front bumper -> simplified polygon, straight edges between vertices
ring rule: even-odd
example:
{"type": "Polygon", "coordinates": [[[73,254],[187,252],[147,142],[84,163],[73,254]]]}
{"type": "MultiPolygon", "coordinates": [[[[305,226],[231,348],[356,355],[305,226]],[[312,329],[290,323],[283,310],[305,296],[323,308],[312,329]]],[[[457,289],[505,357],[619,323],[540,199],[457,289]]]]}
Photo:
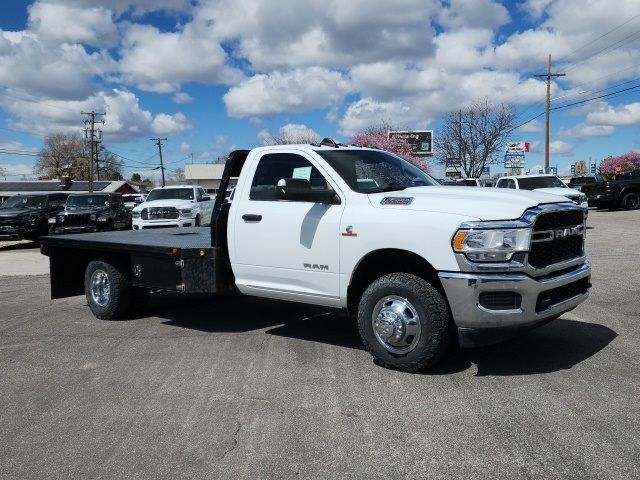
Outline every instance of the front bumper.
{"type": "Polygon", "coordinates": [[[186,227],[191,227],[195,226],[195,218],[187,218],[181,217],[177,219],[153,220],[143,220],[139,218],[132,220],[132,226],[134,230],[154,228],[186,227]]]}
{"type": "Polygon", "coordinates": [[[553,319],[574,308],[589,296],[587,291],[548,305],[541,309],[538,300],[539,294],[585,279],[589,282],[591,271],[590,263],[586,261],[570,270],[562,270],[559,275],[550,274],[540,278],[534,278],[523,273],[480,273],[440,272],[439,277],[444,288],[456,326],[460,329],[483,330],[529,328],[553,319]],[[480,305],[480,294],[494,292],[514,292],[521,295],[520,308],[506,310],[492,310],[480,305]]]}
{"type": "Polygon", "coordinates": [[[58,226],[54,226],[54,231],[56,234],[77,233],[87,233],[96,232],[100,230],[99,225],[75,226],[62,226],[56,225],[58,226]]]}
{"type": "Polygon", "coordinates": [[[35,226],[0,226],[0,240],[20,240],[24,238],[30,238],[34,236],[36,228],[35,226]]]}

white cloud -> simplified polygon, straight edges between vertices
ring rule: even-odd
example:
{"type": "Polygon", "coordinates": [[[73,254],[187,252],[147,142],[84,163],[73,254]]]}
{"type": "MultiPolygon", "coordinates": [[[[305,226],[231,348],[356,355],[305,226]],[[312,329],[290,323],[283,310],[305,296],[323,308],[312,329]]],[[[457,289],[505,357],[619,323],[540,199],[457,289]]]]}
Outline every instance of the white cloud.
{"type": "Polygon", "coordinates": [[[410,127],[417,120],[416,116],[417,112],[409,106],[398,101],[384,102],[379,102],[371,98],[367,97],[352,103],[347,109],[339,124],[341,134],[348,137],[352,136],[373,124],[384,122],[388,122],[395,125],[400,124],[404,126],[408,121],[410,127]]]}
{"type": "Polygon", "coordinates": [[[110,47],[117,45],[118,35],[116,26],[112,20],[112,12],[100,6],[84,7],[75,7],[56,2],[52,4],[48,1],[38,1],[29,7],[29,18],[30,28],[46,42],[62,43],[66,42],[77,43],[82,43],[94,46],[105,46],[110,47]]]}
{"type": "Polygon", "coordinates": [[[182,112],[178,112],[172,115],[163,113],[156,114],[151,124],[151,129],[154,134],[159,135],[167,135],[180,133],[192,127],[187,120],[186,116],[182,112]]]}
{"type": "Polygon", "coordinates": [[[565,156],[569,156],[573,154],[574,146],[570,144],[560,140],[550,141],[550,154],[560,155],[565,156]]]}
{"type": "Polygon", "coordinates": [[[105,126],[100,126],[104,133],[105,141],[119,142],[132,140],[150,135],[165,135],[179,133],[191,127],[185,116],[179,112],[172,115],[161,113],[153,116],[151,112],[140,107],[139,100],[132,92],[118,89],[104,90],[82,100],[62,101],[63,100],[27,101],[13,97],[6,97],[0,104],[14,119],[9,121],[9,125],[15,129],[43,136],[55,132],[80,132],[82,127],[80,112],[93,110],[105,112],[105,126]]]}
{"type": "Polygon", "coordinates": [[[448,6],[438,9],[437,20],[442,25],[451,28],[495,28],[507,23],[510,19],[508,11],[504,6],[499,3],[492,0],[450,0],[448,6]]]}
{"type": "Polygon", "coordinates": [[[193,22],[188,24],[181,30],[173,32],[161,32],[155,26],[136,24],[129,24],[125,29],[120,52],[122,58],[119,63],[119,69],[125,80],[136,85],[139,89],[162,93],[176,92],[182,83],[191,81],[207,84],[234,84],[243,78],[241,71],[227,65],[227,56],[220,43],[220,39],[212,38],[210,27],[193,22]]]}
{"type": "Polygon", "coordinates": [[[180,153],[185,154],[191,152],[191,145],[188,143],[184,141],[180,143],[179,151],[180,153]]]}
{"type": "Polygon", "coordinates": [[[267,144],[272,137],[271,133],[266,129],[263,129],[258,132],[257,137],[261,142],[263,144],[267,144]]]}
{"type": "Polygon", "coordinates": [[[615,107],[605,103],[598,104],[597,110],[587,113],[586,122],[590,124],[608,125],[612,126],[633,125],[640,123],[640,102],[625,104],[621,104],[615,107]]]}
{"type": "Polygon", "coordinates": [[[616,129],[610,125],[589,125],[582,123],[570,128],[560,128],[557,133],[560,136],[574,138],[597,137],[611,136],[616,129]]]}
{"type": "Polygon", "coordinates": [[[33,165],[29,164],[22,163],[18,163],[0,162],[0,178],[10,180],[20,179],[24,177],[30,178],[33,174],[33,165]]]}
{"type": "Polygon", "coordinates": [[[319,67],[313,67],[305,69],[298,69],[286,72],[275,71],[267,75],[263,74],[256,75],[231,88],[224,96],[223,100],[231,117],[264,116],[270,116],[284,112],[301,112],[307,110],[326,107],[340,102],[349,91],[351,87],[349,79],[339,72],[329,70],[319,67]]]}
{"type": "Polygon", "coordinates": [[[544,129],[544,124],[541,122],[537,120],[533,120],[519,128],[518,131],[525,133],[535,133],[542,132],[544,129]]]}
{"type": "Polygon", "coordinates": [[[0,30],[0,86],[12,88],[14,94],[18,92],[28,95],[41,95],[57,99],[84,99],[94,91],[93,76],[105,73],[112,64],[108,56],[104,51],[88,54],[81,45],[64,43],[60,45],[52,45],[41,40],[37,35],[26,32],[7,32],[0,30]]]}
{"type": "Polygon", "coordinates": [[[188,93],[184,92],[176,92],[173,97],[173,102],[179,104],[190,103],[194,100],[193,99],[188,93]]]}

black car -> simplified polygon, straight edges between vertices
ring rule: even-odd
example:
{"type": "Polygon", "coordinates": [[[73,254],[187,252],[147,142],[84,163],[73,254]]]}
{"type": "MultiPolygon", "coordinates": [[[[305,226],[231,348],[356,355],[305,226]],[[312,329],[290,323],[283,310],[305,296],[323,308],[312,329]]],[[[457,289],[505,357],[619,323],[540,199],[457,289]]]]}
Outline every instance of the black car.
{"type": "Polygon", "coordinates": [[[67,193],[52,193],[50,194],[39,194],[17,195],[8,198],[0,207],[0,240],[10,240],[31,239],[37,241],[41,235],[46,235],[48,230],[48,219],[64,209],[64,205],[68,195],[67,193]]]}
{"type": "Polygon", "coordinates": [[[615,180],[603,181],[585,185],[581,189],[588,197],[589,205],[604,208],[614,209],[621,208],[631,210],[640,208],[640,169],[630,172],[623,173],[616,175],[615,180]]]}
{"type": "Polygon", "coordinates": [[[65,210],[49,219],[50,228],[49,233],[54,234],[90,232],[131,228],[131,214],[125,207],[121,193],[88,193],[86,194],[73,194],[68,197],[65,210]]]}
{"type": "Polygon", "coordinates": [[[566,184],[571,188],[581,191],[583,186],[596,184],[596,183],[605,181],[604,177],[598,174],[594,175],[575,177],[570,178],[572,179],[566,184]]]}

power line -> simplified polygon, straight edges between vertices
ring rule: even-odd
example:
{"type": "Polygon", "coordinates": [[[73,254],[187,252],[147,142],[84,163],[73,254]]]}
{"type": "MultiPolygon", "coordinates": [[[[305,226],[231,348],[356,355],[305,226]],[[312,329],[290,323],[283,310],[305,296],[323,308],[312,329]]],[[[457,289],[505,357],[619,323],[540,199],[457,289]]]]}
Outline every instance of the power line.
{"type": "Polygon", "coordinates": [[[581,60],[568,66],[564,71],[569,71],[573,70],[580,65],[591,59],[598,57],[604,53],[608,53],[636,40],[640,39],[640,31],[637,31],[625,37],[621,40],[596,52],[581,60]],[[637,37],[628,41],[624,41],[632,37],[637,37]]]}
{"type": "Polygon", "coordinates": [[[576,49],[575,49],[563,57],[555,61],[561,62],[566,58],[567,58],[590,45],[610,34],[639,17],[640,17],[640,14],[637,14],[621,24],[620,24],[589,42],[576,49]]]}

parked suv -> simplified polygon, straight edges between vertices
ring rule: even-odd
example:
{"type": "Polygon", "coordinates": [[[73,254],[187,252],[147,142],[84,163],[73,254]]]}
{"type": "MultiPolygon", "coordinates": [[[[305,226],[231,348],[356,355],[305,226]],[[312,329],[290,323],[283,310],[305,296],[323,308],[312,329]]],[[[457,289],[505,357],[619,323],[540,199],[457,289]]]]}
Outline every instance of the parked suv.
{"type": "Polygon", "coordinates": [[[596,175],[576,177],[572,177],[568,184],[569,187],[578,190],[582,191],[582,186],[590,186],[600,182],[606,181],[602,175],[596,174],[596,175]]]}
{"type": "Polygon", "coordinates": [[[589,204],[601,208],[611,208],[609,209],[623,208],[629,210],[638,209],[640,206],[640,169],[616,175],[615,180],[598,182],[594,184],[582,187],[582,191],[588,196],[589,204]]]}
{"type": "Polygon", "coordinates": [[[202,187],[196,186],[169,186],[156,188],[151,191],[144,203],[133,209],[133,230],[153,228],[174,227],[190,227],[210,224],[214,202],[202,187]]]}
{"type": "Polygon", "coordinates": [[[528,190],[564,196],[576,204],[579,205],[588,213],[587,196],[579,191],[575,189],[570,188],[555,175],[547,174],[529,175],[501,177],[496,184],[496,188],[504,188],[528,190]]]}
{"type": "Polygon", "coordinates": [[[32,239],[37,241],[41,235],[46,235],[48,230],[47,219],[64,209],[64,204],[68,196],[67,192],[46,194],[18,195],[10,197],[0,206],[0,240],[32,239]]]}
{"type": "Polygon", "coordinates": [[[67,199],[65,211],[49,219],[50,228],[48,233],[53,234],[72,233],[91,232],[129,228],[131,223],[130,213],[125,208],[121,193],[88,193],[86,194],[71,194],[67,199]]]}

